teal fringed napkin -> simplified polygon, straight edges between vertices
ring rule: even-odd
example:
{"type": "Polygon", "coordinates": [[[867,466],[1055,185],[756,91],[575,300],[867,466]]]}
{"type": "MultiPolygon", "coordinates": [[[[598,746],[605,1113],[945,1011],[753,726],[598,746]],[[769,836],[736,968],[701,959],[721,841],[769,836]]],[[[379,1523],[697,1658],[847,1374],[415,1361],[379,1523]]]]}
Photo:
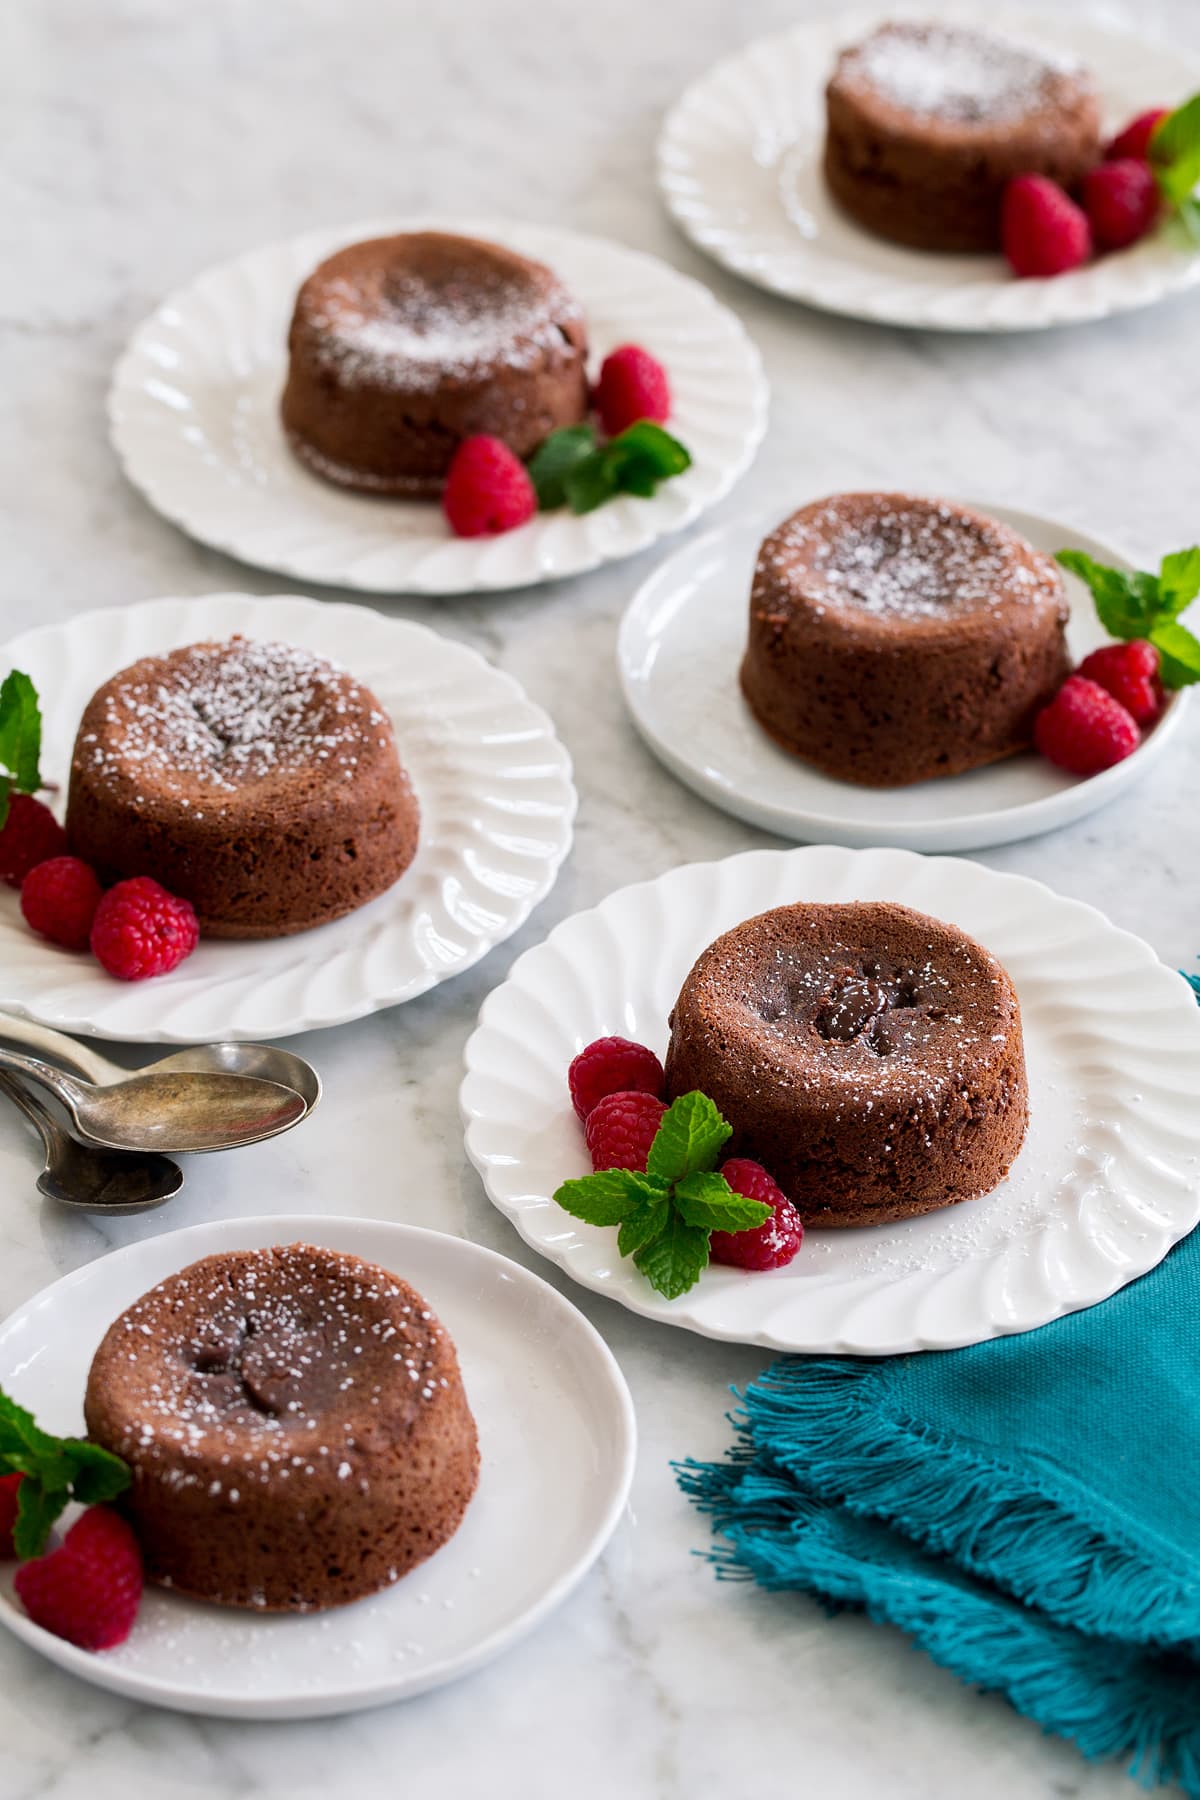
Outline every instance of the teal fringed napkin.
{"type": "Polygon", "coordinates": [[[784,1359],[745,1392],[735,1448],[726,1463],[680,1465],[679,1481],[727,1543],[712,1554],[721,1575],[804,1591],[898,1626],[939,1662],[973,1685],[1006,1693],[1013,1705],[1093,1758],[1124,1756],[1144,1780],[1178,1781],[1190,1797],[1200,1793],[1200,1229],[1152,1272],[1103,1303],[1026,1334],[959,1350],[884,1359],[784,1359]]]}

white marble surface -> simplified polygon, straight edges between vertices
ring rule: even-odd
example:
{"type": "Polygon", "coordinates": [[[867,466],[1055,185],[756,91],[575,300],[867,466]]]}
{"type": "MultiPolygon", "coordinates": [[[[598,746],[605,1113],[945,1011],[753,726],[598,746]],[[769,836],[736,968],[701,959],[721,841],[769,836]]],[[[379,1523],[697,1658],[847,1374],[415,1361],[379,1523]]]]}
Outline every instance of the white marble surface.
{"type": "MultiPolygon", "coordinates": [[[[773,388],[772,429],[756,468],[721,511],[726,519],[840,485],[908,485],[993,498],[1071,519],[1145,558],[1196,538],[1195,473],[1200,454],[1200,300],[1184,301],[1112,324],[1010,341],[912,336],[836,321],[767,298],[710,268],[674,235],[655,198],[649,164],[659,115],[682,84],[717,55],[806,11],[805,0],[611,0],[585,7],[554,0],[340,0],[9,0],[3,12],[0,347],[0,632],[121,600],[234,587],[267,594],[282,585],[190,545],[123,485],[106,448],[102,405],[110,367],[128,331],[165,291],[214,260],[317,223],[403,210],[515,214],[609,234],[698,275],[741,312],[763,351],[773,388]]],[[[972,1695],[890,1632],[743,1586],[718,1586],[691,1550],[706,1534],[675,1493],[668,1458],[723,1448],[725,1388],[756,1373],[761,1356],[661,1331],[587,1296],[575,1296],[607,1336],[632,1383],[643,1442],[633,1507],[599,1570],[538,1635],[473,1680],[397,1709],[314,1725],[229,1726],[121,1705],[61,1675],[5,1638],[0,1643],[0,1800],[115,1800],[119,1797],[390,1795],[414,1788],[507,1800],[705,1800],[709,1796],[996,1800],[1128,1794],[1122,1773],[1090,1767],[995,1700],[972,1695]]],[[[454,1231],[528,1260],[463,1161],[455,1102],[462,1046],[481,1000],[519,951],[564,915],[628,880],[768,841],[678,788],[638,743],[608,679],[616,618],[649,557],[574,582],[484,602],[386,605],[477,644],[552,709],[575,758],[583,798],[576,852],[556,891],[517,940],[462,980],[389,1015],[295,1043],[325,1074],[328,1098],[309,1127],[271,1147],[195,1163],[171,1215],[98,1227],[38,1205],[30,1146],[12,1117],[0,1114],[0,1313],[63,1271],[143,1232],[251,1211],[365,1211],[454,1231]]],[[[1200,766],[1200,716],[1186,741],[1129,797],[1074,829],[984,858],[1101,904],[1176,965],[1200,952],[1194,801],[1200,766]]],[[[1099,9],[1200,48],[1195,0],[1099,9]]]]}

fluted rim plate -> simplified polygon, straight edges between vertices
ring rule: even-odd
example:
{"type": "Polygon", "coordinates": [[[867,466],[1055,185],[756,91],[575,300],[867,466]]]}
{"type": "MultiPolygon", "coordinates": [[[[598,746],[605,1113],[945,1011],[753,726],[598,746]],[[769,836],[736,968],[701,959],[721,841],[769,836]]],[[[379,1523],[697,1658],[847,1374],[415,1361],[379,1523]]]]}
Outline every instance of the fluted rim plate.
{"type": "Polygon", "coordinates": [[[468,1046],[461,1100],[467,1151],[491,1199],[530,1245],[586,1287],[650,1319],[711,1337],[797,1352],[885,1355],[959,1346],[1030,1329],[1097,1302],[1154,1266],[1200,1219],[1200,1012],[1188,985],[1145,944],[1084,903],[1055,894],[1041,883],[959,859],[926,857],[901,849],[820,847],[744,853],[719,862],[684,865],[655,880],[617,890],[593,910],[573,915],[515,963],[506,982],[488,997],[468,1046]],[[999,957],[1015,983],[1022,1009],[1030,1090],[1030,1132],[1010,1175],[990,1195],[898,1224],[845,1231],[811,1231],[790,1267],[764,1275],[711,1266],[687,1295],[668,1303],[616,1251],[616,1232],[581,1225],[549,1197],[562,1180],[588,1172],[588,1158],[567,1091],[567,1064],[585,1043],[614,1032],[666,1051],[669,1010],[694,959],[720,932],[770,907],[797,901],[881,900],[905,904],[963,928],[999,957]]]}
{"type": "Polygon", "coordinates": [[[1200,86],[1200,57],[1183,49],[1073,18],[1018,11],[982,14],[978,6],[931,7],[922,0],[901,1],[885,9],[823,17],[753,42],[705,72],[669,110],[660,137],[657,156],[659,188],[677,224],[700,249],[752,283],[822,310],[900,327],[967,332],[1023,331],[1085,322],[1136,309],[1179,293],[1200,282],[1200,249],[1167,225],[1134,246],[1052,279],[1014,279],[1000,256],[955,256],[909,250],[868,234],[836,208],[820,172],[825,123],[824,90],[838,52],[886,20],[936,14],[1005,31],[1050,51],[1066,52],[1087,64],[1096,79],[1107,129],[1114,130],[1150,106],[1178,104],[1200,86]]]}
{"type": "Polygon", "coordinates": [[[20,916],[18,894],[0,887],[0,1006],[54,1028],[113,1040],[174,1043],[275,1038],[344,1022],[411,999],[465,970],[517,929],[552,886],[571,845],[576,799],[570,760],[548,716],[527,698],[517,682],[470,649],[412,621],[387,618],[367,608],[290,595],[262,598],[234,592],[191,598],[163,598],[89,613],[23,634],[0,649],[0,667],[25,669],[39,689],[44,715],[42,773],[60,787],[53,800],[61,817],[74,737],[85,704],[102,681],[142,656],[233,634],[300,645],[344,665],[372,689],[390,716],[422,809],[416,859],[392,889],[341,920],[292,937],[250,942],[206,939],[186,962],[168,975],[128,985],[107,975],[89,955],[61,950],[32,934],[20,916]]]}
{"type": "Polygon", "coordinates": [[[308,233],[265,246],[205,272],[164,302],[136,331],[115,372],[108,402],[112,442],[128,478],[157,510],[196,539],[253,565],[303,579],[371,592],[440,595],[513,588],[573,575],[645,549],[664,535],[681,530],[724,496],[748,467],[766,428],[767,390],[759,355],[737,318],[701,285],[656,259],[603,239],[521,222],[424,218],[377,219],[308,233]],[[671,428],[692,453],[692,467],[647,499],[623,496],[580,518],[557,510],[499,537],[462,539],[452,536],[436,503],[357,495],[322,480],[300,465],[288,449],[278,418],[289,319],[299,284],[321,260],[347,244],[387,233],[434,228],[491,239],[550,264],[576,294],[586,314],[593,366],[619,342],[640,342],[664,361],[673,389],[671,428]]]}

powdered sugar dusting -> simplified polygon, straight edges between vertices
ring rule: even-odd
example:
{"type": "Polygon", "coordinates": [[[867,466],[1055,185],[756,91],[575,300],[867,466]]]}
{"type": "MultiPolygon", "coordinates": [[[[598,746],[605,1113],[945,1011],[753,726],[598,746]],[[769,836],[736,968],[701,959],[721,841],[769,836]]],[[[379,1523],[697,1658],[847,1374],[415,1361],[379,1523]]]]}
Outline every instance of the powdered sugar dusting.
{"type": "Polygon", "coordinates": [[[961,123],[1003,121],[1021,116],[1047,103],[1054,77],[1078,68],[1073,62],[1036,51],[991,33],[943,23],[894,23],[886,25],[843,58],[841,76],[870,86],[887,102],[919,116],[961,123]]]}

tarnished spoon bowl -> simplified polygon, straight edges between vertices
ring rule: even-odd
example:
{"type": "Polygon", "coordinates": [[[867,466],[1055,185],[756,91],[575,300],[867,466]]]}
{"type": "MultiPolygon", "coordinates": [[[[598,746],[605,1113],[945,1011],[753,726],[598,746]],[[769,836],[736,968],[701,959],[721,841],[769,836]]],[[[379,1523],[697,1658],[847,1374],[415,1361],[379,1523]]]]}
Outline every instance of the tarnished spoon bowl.
{"type": "Polygon", "coordinates": [[[77,1210],[115,1215],[132,1214],[155,1208],[179,1192],[185,1181],[179,1166],[163,1154],[114,1151],[81,1144],[67,1133],[40,1100],[8,1072],[0,1069],[0,1091],[8,1095],[39,1132],[45,1150],[45,1165],[36,1182],[40,1192],[57,1203],[77,1210]]]}

